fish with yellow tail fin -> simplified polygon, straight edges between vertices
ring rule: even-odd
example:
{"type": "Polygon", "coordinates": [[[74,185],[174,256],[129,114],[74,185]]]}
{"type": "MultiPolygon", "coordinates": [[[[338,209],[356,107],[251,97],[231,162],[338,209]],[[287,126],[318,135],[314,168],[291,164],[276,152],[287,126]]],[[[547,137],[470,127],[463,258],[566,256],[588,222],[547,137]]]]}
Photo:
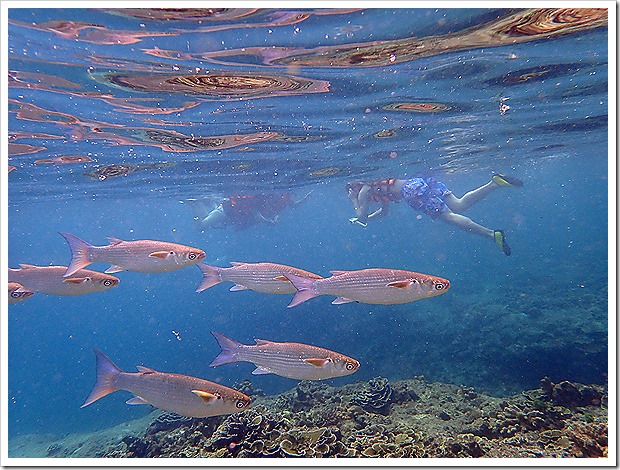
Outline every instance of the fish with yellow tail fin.
{"type": "Polygon", "coordinates": [[[183,375],[159,372],[146,367],[138,366],[139,372],[135,373],[124,372],[100,351],[95,349],[97,364],[97,378],[95,386],[81,408],[86,407],[104,396],[119,390],[127,390],[135,395],[125,403],[132,405],[149,404],[157,408],[184,416],[199,418],[237,413],[247,409],[251,402],[251,398],[244,394],[233,389],[208,381],[199,378],[183,375]]]}
{"type": "Polygon", "coordinates": [[[176,270],[196,264],[205,258],[205,252],[200,249],[174,243],[150,240],[125,241],[120,239],[108,237],[110,244],[106,246],[94,246],[69,233],[59,232],[69,243],[72,254],[72,259],[64,276],[68,277],[83,268],[95,262],[106,262],[112,264],[104,273],[114,273],[127,270],[132,271],[150,273],[167,272],[176,270]]]}

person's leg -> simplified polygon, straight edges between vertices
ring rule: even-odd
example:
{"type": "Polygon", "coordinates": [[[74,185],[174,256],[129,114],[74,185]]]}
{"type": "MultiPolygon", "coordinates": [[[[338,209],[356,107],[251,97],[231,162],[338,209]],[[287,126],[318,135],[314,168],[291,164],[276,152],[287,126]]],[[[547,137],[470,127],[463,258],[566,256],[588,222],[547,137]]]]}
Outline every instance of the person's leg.
{"type": "Polygon", "coordinates": [[[453,211],[459,213],[466,211],[470,207],[484,199],[494,190],[504,187],[522,187],[523,183],[519,179],[500,174],[494,174],[492,180],[478,188],[468,192],[460,198],[458,198],[451,194],[444,196],[444,201],[449,208],[453,211]]]}
{"type": "Polygon", "coordinates": [[[453,212],[460,213],[465,211],[473,205],[479,202],[488,196],[494,190],[500,188],[500,186],[492,180],[484,185],[465,194],[460,198],[458,198],[452,194],[448,194],[443,197],[445,203],[453,212]]]}
{"type": "Polygon", "coordinates": [[[508,246],[504,232],[501,230],[492,230],[474,222],[469,218],[460,214],[452,212],[449,208],[438,216],[438,217],[445,222],[456,226],[463,230],[489,238],[491,238],[499,248],[503,251],[505,255],[509,256],[511,253],[510,247],[508,246]]]}
{"type": "Polygon", "coordinates": [[[447,223],[454,225],[463,230],[492,239],[494,236],[494,231],[474,222],[469,218],[463,215],[453,212],[450,210],[446,210],[437,217],[447,223]]]}

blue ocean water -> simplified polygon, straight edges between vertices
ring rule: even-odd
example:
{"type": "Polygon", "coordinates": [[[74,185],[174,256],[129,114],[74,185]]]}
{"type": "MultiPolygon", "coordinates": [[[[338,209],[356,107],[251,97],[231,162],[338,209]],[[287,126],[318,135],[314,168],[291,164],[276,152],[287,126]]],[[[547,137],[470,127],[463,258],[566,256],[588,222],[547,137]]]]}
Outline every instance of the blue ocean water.
{"type": "MultiPolygon", "coordinates": [[[[601,384],[607,380],[608,213],[607,28],[599,26],[508,44],[481,33],[490,23],[520,12],[491,9],[324,10],[224,12],[199,20],[169,11],[166,19],[93,9],[9,9],[9,132],[12,144],[30,144],[10,149],[9,198],[9,268],[22,263],[68,265],[71,251],[58,232],[70,232],[95,245],[106,245],[106,237],[171,241],[205,249],[207,263],[228,267],[230,261],[282,263],[328,276],[330,271],[383,267],[411,270],[448,278],[452,287],[444,295],[404,305],[331,304],[332,297],[322,296],[288,310],[290,296],[230,291],[227,282],[195,294],[202,275],[195,266],[165,274],[117,273],[122,283],[111,291],[79,297],[37,296],[9,308],[9,435],[78,432],[104,428],[146,414],[149,408],[124,405],[130,394],[120,391],[80,410],[95,381],[95,347],[103,351],[123,370],[134,371],[137,365],[204,378],[230,386],[247,378],[269,394],[294,388],[296,381],[271,375],[253,376],[251,363],[207,367],[220,350],[210,332],[215,330],[248,345],[254,338],[307,343],[335,350],[361,361],[357,374],[327,381],[334,386],[383,375],[392,380],[424,375],[426,379],[462,384],[500,396],[536,387],[541,377],[601,384]],[[523,179],[524,187],[497,190],[466,214],[491,229],[504,229],[513,254],[505,257],[492,241],[456,229],[402,204],[394,204],[389,215],[363,228],[348,222],[354,215],[345,187],[349,181],[434,175],[458,196],[483,184],[497,171],[523,179]],[[245,229],[197,229],[188,199],[288,190],[298,199],[313,191],[301,205],[283,210],[276,225],[258,224],[245,229]],[[427,38],[426,48],[460,34],[486,41],[409,57],[401,38],[427,38]],[[192,77],[225,73],[233,85],[165,89],[157,84],[172,77],[192,77]],[[338,58],[342,48],[355,43],[377,45],[384,64],[338,58]],[[34,164],[37,159],[87,155],[92,162],[67,164],[34,164]],[[335,58],[327,66],[318,62],[285,62],[317,51],[335,58]],[[215,149],[194,139],[229,135],[230,148],[215,149]],[[273,132],[266,138],[239,145],[233,137],[273,132]],[[239,95],[270,80],[277,83],[262,94],[239,95]],[[126,174],[103,173],[107,165],[126,165],[126,174]],[[145,85],[144,77],[161,77],[145,85]]],[[[108,266],[98,262],[90,267],[103,272],[108,266]]]]}

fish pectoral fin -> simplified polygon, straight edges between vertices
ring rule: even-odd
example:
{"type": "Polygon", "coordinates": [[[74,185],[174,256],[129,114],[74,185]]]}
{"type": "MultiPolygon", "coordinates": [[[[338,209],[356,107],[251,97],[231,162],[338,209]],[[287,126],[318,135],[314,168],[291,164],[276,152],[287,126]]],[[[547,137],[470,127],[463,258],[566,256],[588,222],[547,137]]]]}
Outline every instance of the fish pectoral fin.
{"type": "Polygon", "coordinates": [[[80,284],[86,281],[89,278],[83,277],[77,277],[73,278],[69,278],[63,279],[63,281],[61,282],[76,284],[80,284]]]}
{"type": "Polygon", "coordinates": [[[281,281],[290,282],[288,278],[287,277],[283,275],[281,275],[274,277],[273,280],[281,281]]]}
{"type": "Polygon", "coordinates": [[[116,265],[112,265],[107,269],[103,272],[109,274],[125,271],[126,269],[120,266],[116,265]]]}
{"type": "Polygon", "coordinates": [[[387,286],[391,287],[402,288],[407,288],[412,284],[412,280],[402,280],[400,281],[394,281],[387,284],[387,286]]]}
{"type": "Polygon", "coordinates": [[[329,363],[329,359],[325,358],[307,358],[302,360],[317,367],[323,367],[328,361],[329,363]]]}
{"type": "Polygon", "coordinates": [[[341,304],[353,302],[355,302],[355,300],[350,299],[342,297],[339,297],[332,301],[332,304],[336,305],[341,304]]]}
{"type": "Polygon", "coordinates": [[[238,291],[247,290],[249,289],[245,286],[238,284],[236,284],[230,288],[229,291],[233,292],[234,291],[238,291]]]}
{"type": "Polygon", "coordinates": [[[126,401],[126,404],[131,405],[149,405],[150,403],[138,396],[134,396],[134,397],[126,401]]]}
{"type": "Polygon", "coordinates": [[[149,254],[149,255],[147,256],[161,259],[165,259],[169,256],[170,252],[171,251],[157,251],[149,254]]]}
{"type": "Polygon", "coordinates": [[[192,390],[192,393],[196,394],[199,397],[206,403],[211,403],[216,400],[222,397],[213,393],[200,390],[192,390]]]}
{"type": "Polygon", "coordinates": [[[148,374],[155,373],[157,372],[153,369],[143,366],[138,365],[136,367],[139,372],[148,374]]]}
{"type": "Polygon", "coordinates": [[[251,373],[254,375],[259,375],[270,374],[274,373],[272,371],[260,366],[259,366],[251,373]]]}

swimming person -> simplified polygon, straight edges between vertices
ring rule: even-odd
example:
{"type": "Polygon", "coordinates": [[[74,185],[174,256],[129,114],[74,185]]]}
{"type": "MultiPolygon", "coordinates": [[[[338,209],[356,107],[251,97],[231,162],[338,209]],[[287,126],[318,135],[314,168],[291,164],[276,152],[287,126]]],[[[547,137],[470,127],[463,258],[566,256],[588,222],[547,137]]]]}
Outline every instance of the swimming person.
{"type": "Polygon", "coordinates": [[[208,228],[222,228],[231,226],[238,230],[245,229],[255,224],[264,223],[273,225],[277,223],[280,212],[289,206],[295,207],[306,199],[310,193],[306,194],[301,200],[296,201],[289,192],[278,193],[249,195],[233,195],[216,201],[212,200],[210,210],[203,201],[194,199],[188,200],[194,212],[194,219],[201,230],[208,228]]]}
{"type": "Polygon", "coordinates": [[[348,194],[355,209],[356,217],[349,219],[351,223],[366,227],[369,220],[385,216],[388,212],[388,203],[393,202],[406,201],[408,205],[417,210],[456,226],[463,230],[492,239],[507,257],[511,252],[503,230],[492,230],[481,225],[461,214],[467,209],[487,197],[492,191],[504,187],[522,187],[523,183],[519,179],[500,174],[494,174],[489,182],[465,194],[461,198],[457,198],[444,184],[431,177],[424,178],[416,177],[405,180],[399,179],[391,179],[373,182],[356,182],[347,184],[348,194]],[[381,206],[370,214],[370,206],[373,202],[381,206]]]}

